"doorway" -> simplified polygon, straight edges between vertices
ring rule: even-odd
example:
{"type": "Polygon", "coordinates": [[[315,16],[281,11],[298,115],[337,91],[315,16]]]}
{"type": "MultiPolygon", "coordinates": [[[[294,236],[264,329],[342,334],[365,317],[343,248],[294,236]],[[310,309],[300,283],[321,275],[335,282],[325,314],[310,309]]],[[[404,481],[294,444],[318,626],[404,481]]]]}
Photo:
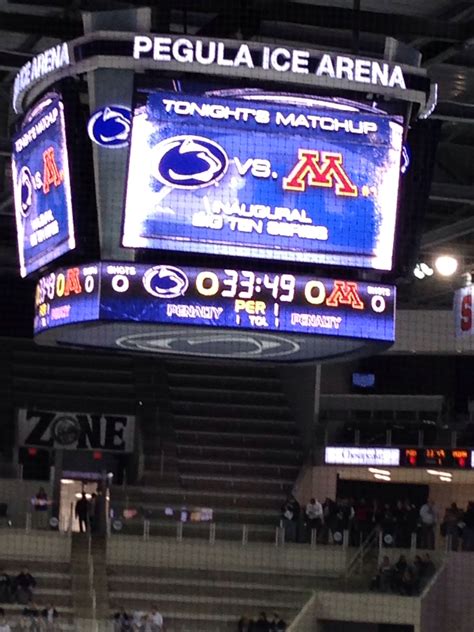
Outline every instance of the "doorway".
{"type": "Polygon", "coordinates": [[[64,478],[60,482],[60,498],[59,527],[60,531],[68,531],[70,527],[73,532],[79,532],[79,522],[75,514],[75,505],[84,492],[88,500],[90,501],[92,494],[96,492],[97,485],[97,481],[87,481],[64,478]]]}

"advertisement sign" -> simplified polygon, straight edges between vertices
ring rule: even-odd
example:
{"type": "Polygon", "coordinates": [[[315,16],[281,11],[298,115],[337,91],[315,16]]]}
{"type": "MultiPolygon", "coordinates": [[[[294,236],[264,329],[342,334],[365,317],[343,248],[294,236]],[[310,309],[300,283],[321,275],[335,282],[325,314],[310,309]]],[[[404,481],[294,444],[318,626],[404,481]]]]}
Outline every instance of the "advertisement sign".
{"type": "Polygon", "coordinates": [[[247,270],[202,268],[162,264],[146,265],[104,263],[57,271],[40,280],[37,287],[35,323],[35,333],[56,326],[95,319],[235,329],[344,337],[393,342],[395,335],[395,288],[389,285],[324,278],[318,276],[270,273],[247,270]]]}
{"type": "Polygon", "coordinates": [[[469,285],[469,286],[459,289],[455,292],[454,303],[455,333],[456,338],[462,338],[469,337],[474,335],[473,309],[474,299],[474,285],[469,285]]]}
{"type": "Polygon", "coordinates": [[[13,140],[12,171],[16,222],[21,276],[24,277],[75,247],[70,178],[65,128],[64,109],[60,96],[55,94],[46,96],[34,109],[24,121],[21,131],[13,140]]]}
{"type": "Polygon", "coordinates": [[[23,447],[56,448],[71,450],[100,450],[126,453],[133,451],[135,418],[132,416],[112,414],[47,411],[32,409],[18,409],[18,445],[23,447]]]}
{"type": "Polygon", "coordinates": [[[396,448],[379,448],[357,447],[325,447],[325,464],[344,465],[377,466],[400,466],[400,449],[396,448]]]}
{"type": "Polygon", "coordinates": [[[123,246],[325,264],[391,270],[392,264],[403,128],[399,119],[383,114],[310,106],[302,98],[292,105],[289,97],[257,98],[250,100],[209,96],[189,96],[168,92],[155,92],[150,95],[146,104],[134,110],[125,208],[123,246]]]}

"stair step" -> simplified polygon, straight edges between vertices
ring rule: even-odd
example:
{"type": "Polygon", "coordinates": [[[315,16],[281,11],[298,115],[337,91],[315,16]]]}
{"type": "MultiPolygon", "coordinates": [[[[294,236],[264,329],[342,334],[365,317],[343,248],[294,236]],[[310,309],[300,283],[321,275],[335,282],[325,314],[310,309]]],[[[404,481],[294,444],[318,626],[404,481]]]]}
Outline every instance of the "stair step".
{"type": "Polygon", "coordinates": [[[191,441],[196,445],[204,445],[202,446],[216,445],[220,447],[239,445],[243,447],[262,447],[266,449],[292,446],[296,448],[300,445],[299,437],[278,434],[248,433],[245,434],[237,432],[217,432],[193,430],[185,430],[175,429],[177,444],[183,443],[187,444],[191,441]]]}
{"type": "Polygon", "coordinates": [[[250,417],[273,418],[278,419],[291,420],[290,408],[286,405],[274,405],[251,403],[253,404],[231,402],[227,400],[219,403],[212,403],[212,407],[208,402],[201,402],[171,401],[171,409],[175,414],[188,413],[190,411],[194,414],[199,413],[210,416],[211,410],[214,415],[219,417],[226,416],[230,418],[236,417],[240,418],[249,416],[250,417]]]}
{"type": "Polygon", "coordinates": [[[188,456],[192,458],[197,456],[222,459],[228,457],[234,459],[240,459],[245,462],[250,459],[251,460],[267,461],[271,463],[294,464],[300,464],[302,456],[300,451],[283,448],[266,447],[260,448],[245,446],[196,445],[193,443],[181,443],[176,446],[177,452],[179,458],[184,458],[188,456]]]}
{"type": "Polygon", "coordinates": [[[244,474],[249,472],[253,472],[259,476],[270,476],[276,478],[288,479],[294,481],[298,473],[299,469],[298,465],[271,464],[263,462],[254,461],[208,460],[188,458],[179,458],[179,467],[181,472],[188,473],[193,472],[201,474],[244,474]]]}

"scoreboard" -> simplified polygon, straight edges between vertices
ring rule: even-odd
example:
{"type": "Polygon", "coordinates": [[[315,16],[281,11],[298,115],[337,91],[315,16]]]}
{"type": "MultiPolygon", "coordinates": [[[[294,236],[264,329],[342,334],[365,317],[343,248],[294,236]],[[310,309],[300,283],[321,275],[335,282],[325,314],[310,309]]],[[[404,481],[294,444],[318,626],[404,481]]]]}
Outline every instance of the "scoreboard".
{"type": "Polygon", "coordinates": [[[431,448],[369,447],[357,447],[327,446],[325,450],[324,462],[329,465],[353,465],[362,466],[366,465],[375,466],[415,468],[447,468],[464,470],[474,468],[474,451],[468,449],[435,447],[431,448]]]}
{"type": "Polygon", "coordinates": [[[471,451],[463,449],[427,448],[411,448],[402,450],[401,457],[401,465],[408,467],[441,467],[459,469],[467,469],[472,467],[471,460],[471,451]]]}
{"type": "Polygon", "coordinates": [[[137,14],[130,11],[130,32],[115,33],[113,24],[92,15],[88,37],[60,44],[27,62],[15,79],[12,107],[19,117],[13,139],[12,169],[21,276],[34,275],[37,282],[34,327],[36,341],[47,344],[106,346],[145,351],[242,358],[305,360],[339,358],[388,348],[395,340],[397,233],[404,230],[399,211],[410,214],[399,198],[401,184],[408,181],[405,144],[408,125],[432,112],[436,93],[424,69],[395,60],[371,60],[325,51],[290,49],[261,43],[156,35],[134,34],[137,14]],[[79,91],[76,76],[87,75],[87,101],[79,91]]]}
{"type": "Polygon", "coordinates": [[[305,275],[279,274],[247,270],[203,268],[162,264],[152,266],[103,262],[57,270],[40,279],[37,287],[35,317],[35,333],[57,326],[100,319],[177,325],[181,324],[302,334],[322,334],[333,337],[371,338],[386,341],[393,340],[394,333],[395,287],[305,275]]]}

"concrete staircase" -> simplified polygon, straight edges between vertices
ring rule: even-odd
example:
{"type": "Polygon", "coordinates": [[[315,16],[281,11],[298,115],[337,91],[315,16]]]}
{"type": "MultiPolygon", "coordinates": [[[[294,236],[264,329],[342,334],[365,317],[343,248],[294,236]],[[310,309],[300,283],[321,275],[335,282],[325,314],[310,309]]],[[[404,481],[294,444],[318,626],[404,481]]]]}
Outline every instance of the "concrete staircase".
{"type": "Polygon", "coordinates": [[[103,621],[109,618],[109,607],[106,562],[106,539],[98,536],[92,538],[89,544],[89,535],[76,533],[72,536],[71,559],[72,593],[72,601],[76,632],[89,632],[94,629],[93,624],[95,620],[103,621]]]}
{"type": "MultiPolygon", "coordinates": [[[[181,360],[167,362],[165,366],[168,396],[158,419],[142,428],[145,457],[145,469],[141,485],[113,490],[112,504],[117,514],[122,515],[124,506],[138,510],[137,518],[124,521],[123,533],[141,533],[144,515],[150,520],[150,535],[173,535],[183,507],[190,511],[202,508],[212,508],[218,537],[235,540],[241,537],[243,524],[248,525],[249,540],[272,541],[275,536],[275,528],[279,523],[280,507],[295,481],[302,462],[301,442],[278,371],[268,367],[201,363],[181,360]]],[[[184,525],[183,537],[208,537],[209,525],[189,523],[184,525]]]]}

